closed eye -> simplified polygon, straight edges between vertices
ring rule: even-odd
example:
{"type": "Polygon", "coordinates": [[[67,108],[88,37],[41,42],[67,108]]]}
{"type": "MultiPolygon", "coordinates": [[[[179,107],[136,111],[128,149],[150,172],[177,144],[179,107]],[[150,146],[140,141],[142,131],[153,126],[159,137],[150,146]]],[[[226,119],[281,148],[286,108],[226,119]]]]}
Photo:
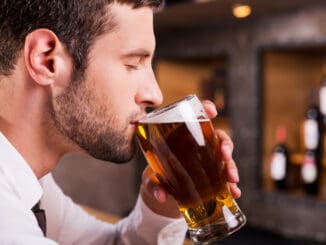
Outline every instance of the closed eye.
{"type": "Polygon", "coordinates": [[[139,65],[127,64],[124,65],[127,67],[127,70],[139,70],[139,65]]]}
{"type": "Polygon", "coordinates": [[[142,67],[141,66],[146,64],[149,59],[151,62],[151,57],[150,52],[146,51],[147,50],[139,49],[141,50],[137,50],[129,52],[123,55],[123,57],[124,63],[128,70],[138,70],[142,67]]]}

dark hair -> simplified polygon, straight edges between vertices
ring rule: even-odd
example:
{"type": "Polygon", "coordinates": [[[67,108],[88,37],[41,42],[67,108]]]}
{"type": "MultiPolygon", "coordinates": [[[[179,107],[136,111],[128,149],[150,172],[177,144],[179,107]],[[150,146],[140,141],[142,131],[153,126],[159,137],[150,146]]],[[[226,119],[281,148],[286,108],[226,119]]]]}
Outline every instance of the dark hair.
{"type": "Polygon", "coordinates": [[[82,75],[87,65],[87,59],[89,50],[95,39],[107,31],[110,31],[114,26],[114,17],[108,13],[108,6],[113,3],[127,4],[134,8],[139,8],[145,6],[156,8],[161,4],[161,0],[0,0],[0,74],[9,75],[15,64],[19,52],[23,47],[27,34],[39,28],[46,28],[52,30],[58,37],[60,41],[64,43],[74,62],[74,76],[82,75]]]}

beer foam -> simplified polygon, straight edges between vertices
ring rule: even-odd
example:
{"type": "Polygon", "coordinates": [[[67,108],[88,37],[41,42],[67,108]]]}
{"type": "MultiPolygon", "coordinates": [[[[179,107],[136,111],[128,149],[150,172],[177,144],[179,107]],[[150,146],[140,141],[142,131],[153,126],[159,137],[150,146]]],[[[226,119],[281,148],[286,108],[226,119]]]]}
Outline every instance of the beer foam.
{"type": "Polygon", "coordinates": [[[148,114],[146,118],[140,121],[142,123],[175,123],[179,122],[204,120],[208,118],[206,113],[201,103],[195,95],[191,95],[182,100],[176,102],[172,104],[156,110],[148,114]]]}
{"type": "Polygon", "coordinates": [[[190,95],[184,99],[162,108],[154,111],[148,114],[146,118],[139,123],[177,123],[184,122],[189,131],[192,135],[196,141],[199,146],[205,146],[205,141],[204,136],[199,121],[209,120],[205,111],[201,103],[196,96],[190,95]]]}

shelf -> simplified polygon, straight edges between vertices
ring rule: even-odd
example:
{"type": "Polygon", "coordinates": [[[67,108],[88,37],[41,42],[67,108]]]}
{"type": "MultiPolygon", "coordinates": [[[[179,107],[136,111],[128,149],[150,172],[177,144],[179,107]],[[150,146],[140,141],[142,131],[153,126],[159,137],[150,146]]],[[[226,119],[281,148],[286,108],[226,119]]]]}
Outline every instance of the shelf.
{"type": "MultiPolygon", "coordinates": [[[[275,129],[279,123],[285,124],[289,131],[289,147],[291,152],[298,153],[303,152],[299,126],[304,118],[306,108],[309,104],[309,92],[312,87],[319,84],[323,70],[326,42],[326,32],[322,27],[326,22],[326,10],[325,1],[319,1],[320,7],[314,7],[311,1],[284,1],[278,0],[267,3],[271,5],[289,4],[293,6],[297,4],[298,9],[292,12],[286,8],[276,14],[271,9],[266,12],[262,9],[262,15],[253,17],[251,21],[239,21],[230,23],[218,15],[207,24],[204,13],[199,14],[201,7],[184,9],[174,8],[158,14],[156,19],[158,38],[157,53],[159,58],[167,59],[177,57],[193,60],[204,56],[213,58],[221,54],[226,54],[228,63],[226,70],[228,79],[229,113],[228,119],[232,129],[232,137],[235,146],[233,155],[237,163],[241,181],[242,198],[238,202],[248,219],[249,224],[291,237],[311,239],[326,242],[326,232],[324,224],[326,217],[326,209],[325,200],[300,194],[276,192],[271,189],[266,192],[265,181],[269,174],[262,174],[268,170],[268,162],[267,158],[272,152],[275,142],[275,129]],[[272,64],[267,70],[263,70],[266,62],[272,64]]],[[[295,164],[293,166],[300,170],[301,154],[293,156],[295,164]]],[[[215,1],[211,6],[211,14],[217,9],[219,1],[215,1]]],[[[267,1],[253,1],[257,4],[262,4],[267,1]]],[[[226,8],[219,8],[220,11],[225,11],[226,8]]],[[[190,85],[184,82],[185,87],[190,85]]]]}
{"type": "MultiPolygon", "coordinates": [[[[304,154],[302,153],[292,153],[290,156],[290,160],[291,164],[298,165],[300,165],[301,166],[303,162],[304,156],[304,154]]],[[[326,167],[326,158],[323,158],[322,165],[325,169],[326,167]]]]}

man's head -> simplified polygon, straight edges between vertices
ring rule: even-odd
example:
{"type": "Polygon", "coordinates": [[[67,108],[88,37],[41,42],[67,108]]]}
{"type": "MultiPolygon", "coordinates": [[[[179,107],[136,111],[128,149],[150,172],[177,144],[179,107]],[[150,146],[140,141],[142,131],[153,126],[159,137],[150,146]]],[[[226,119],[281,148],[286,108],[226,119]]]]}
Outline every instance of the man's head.
{"type": "MultiPolygon", "coordinates": [[[[118,162],[125,162],[132,157],[134,148],[132,144],[136,121],[143,117],[146,106],[154,106],[162,103],[162,94],[156,82],[151,64],[155,47],[155,39],[153,29],[153,7],[159,6],[159,0],[117,0],[113,1],[95,0],[43,0],[26,1],[21,0],[0,2],[0,12],[5,14],[0,16],[0,49],[3,54],[0,58],[0,75],[5,75],[24,89],[24,97],[30,97],[29,101],[17,95],[26,103],[30,103],[28,117],[42,121],[36,127],[46,127],[44,131],[49,135],[58,134],[64,136],[60,144],[77,146],[96,158],[118,162]]],[[[52,143],[48,146],[55,148],[52,143]]],[[[76,149],[71,147],[64,150],[76,149]]]]}
{"type": "Polygon", "coordinates": [[[9,75],[15,64],[18,53],[23,47],[26,35],[35,29],[44,28],[52,30],[65,45],[73,60],[74,64],[74,76],[75,78],[82,74],[87,65],[88,52],[95,39],[105,32],[113,29],[115,24],[114,19],[107,10],[108,6],[113,3],[125,4],[129,5],[133,8],[147,7],[156,8],[161,4],[161,0],[59,0],[17,0],[13,1],[9,0],[2,0],[0,4],[0,74],[9,75]]]}

